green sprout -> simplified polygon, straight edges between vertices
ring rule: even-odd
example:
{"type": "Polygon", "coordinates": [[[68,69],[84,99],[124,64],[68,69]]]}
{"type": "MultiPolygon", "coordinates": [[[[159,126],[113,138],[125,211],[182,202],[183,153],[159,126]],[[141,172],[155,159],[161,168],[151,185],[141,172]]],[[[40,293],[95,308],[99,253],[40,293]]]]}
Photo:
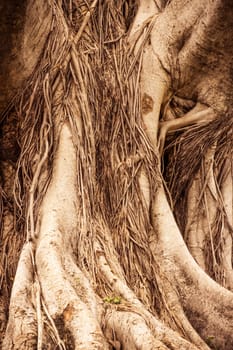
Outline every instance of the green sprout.
{"type": "Polygon", "coordinates": [[[116,304],[120,304],[122,300],[121,297],[117,296],[111,297],[108,296],[103,299],[103,300],[105,303],[116,304]]]}
{"type": "Polygon", "coordinates": [[[206,340],[207,345],[211,347],[211,349],[216,350],[218,350],[218,347],[216,347],[215,342],[215,337],[213,336],[208,336],[206,340]]]}

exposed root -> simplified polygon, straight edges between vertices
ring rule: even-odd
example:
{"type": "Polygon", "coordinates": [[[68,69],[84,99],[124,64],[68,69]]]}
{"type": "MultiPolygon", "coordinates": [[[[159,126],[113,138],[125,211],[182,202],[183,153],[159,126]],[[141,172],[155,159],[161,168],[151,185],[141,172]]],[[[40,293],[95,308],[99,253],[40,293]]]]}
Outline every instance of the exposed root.
{"type": "MultiPolygon", "coordinates": [[[[24,231],[28,239],[23,248],[12,293],[9,318],[3,350],[22,348],[30,349],[36,346],[40,350],[47,344],[62,349],[107,349],[112,348],[139,349],[208,350],[207,346],[194,329],[204,338],[216,328],[220,319],[218,346],[232,347],[232,294],[215,283],[197,266],[183,241],[162,187],[156,147],[159,117],[163,102],[167,100],[170,79],[161,62],[147,41],[154,25],[155,18],[144,25],[142,38],[135,57],[131,57],[134,49],[128,50],[123,39],[127,20],[133,14],[126,11],[126,5],[131,1],[65,1],[49,2],[54,15],[50,35],[37,69],[16,104],[21,122],[21,152],[18,163],[14,191],[15,201],[21,218],[25,219],[24,231]],[[195,316],[200,310],[207,321],[200,330],[195,316]],[[142,73],[141,77],[142,97],[139,93],[141,67],[142,73]],[[123,9],[127,14],[125,19],[122,13],[123,9]],[[223,337],[229,337],[227,345],[223,337]]],[[[224,133],[217,130],[215,141],[205,135],[206,127],[196,129],[204,144],[203,153],[224,133]]],[[[196,157],[194,166],[188,175],[193,176],[204,156],[195,151],[187,165],[196,157]]],[[[210,172],[208,203],[220,189],[212,186],[214,172],[210,172]]],[[[170,188],[175,202],[180,193],[173,177],[170,188]]],[[[213,222],[219,223],[215,209],[210,216],[213,222]]],[[[227,215],[231,215],[222,187],[223,204],[228,208],[227,215]]],[[[212,131],[224,123],[213,121],[211,125],[212,131]]],[[[187,183],[181,178],[181,192],[187,183]]],[[[188,143],[192,137],[191,133],[186,133],[188,143]]],[[[196,203],[192,203],[192,209],[196,211],[196,203]]],[[[181,169],[181,175],[186,171],[181,169]]]]}
{"type": "MultiPolygon", "coordinates": [[[[161,186],[159,190],[158,195],[153,207],[153,218],[154,226],[159,235],[158,240],[156,245],[155,250],[159,256],[163,255],[163,274],[166,276],[172,274],[174,277],[174,281],[187,314],[195,314],[195,312],[201,313],[207,321],[203,323],[201,329],[196,325],[200,334],[206,339],[210,333],[216,333],[217,327],[221,328],[217,335],[216,343],[219,346],[227,346],[226,349],[231,348],[232,344],[232,340],[230,340],[230,335],[232,331],[232,317],[230,311],[233,306],[233,297],[232,293],[221,287],[215,282],[198,266],[189,253],[186,246],[179,233],[179,230],[169,207],[164,191],[161,186]],[[222,337],[222,331],[228,340],[228,345],[222,337]],[[221,325],[217,326],[219,319],[223,319],[221,325]],[[208,300],[205,299],[208,294],[208,300]]],[[[195,328],[195,321],[193,325],[195,328]]]]}
{"type": "Polygon", "coordinates": [[[167,350],[168,348],[160,341],[155,339],[152,332],[146,324],[142,317],[135,313],[123,310],[121,311],[114,310],[110,310],[106,315],[106,326],[113,330],[116,337],[120,342],[125,349],[130,349],[134,350],[138,349],[151,350],[153,349],[158,350],[167,350]]]}
{"type": "Polygon", "coordinates": [[[232,159],[230,148],[231,146],[230,136],[231,132],[231,126],[225,124],[227,116],[218,118],[209,124],[209,130],[204,126],[192,129],[192,131],[185,131],[178,139],[177,144],[176,159],[180,158],[179,173],[180,179],[174,182],[174,177],[176,165],[172,164],[172,174],[169,164],[167,171],[168,186],[172,193],[172,197],[175,203],[175,213],[179,226],[183,232],[184,237],[195,259],[204,270],[219,283],[231,289],[232,283],[232,267],[231,258],[232,252],[231,237],[232,233],[231,214],[229,211],[229,204],[232,199],[232,179],[228,178],[227,183],[224,174],[224,168],[230,171],[232,159]],[[191,154],[186,154],[191,144],[195,148],[198,143],[203,147],[194,161],[191,154]],[[185,135],[189,135],[190,139],[190,145],[185,145],[186,149],[183,148],[187,141],[185,135]],[[192,157],[193,165],[187,165],[192,157]],[[187,171],[192,171],[192,176],[187,175],[187,171]],[[210,134],[212,134],[212,140],[208,139],[210,134]],[[179,199],[179,196],[183,198],[182,203],[179,199]],[[206,140],[204,138],[204,130],[206,133],[206,140]],[[226,161],[226,153],[228,156],[226,161]]]}
{"type": "Polygon", "coordinates": [[[30,350],[34,349],[37,343],[37,339],[36,314],[35,309],[33,306],[31,299],[34,295],[33,288],[33,271],[31,262],[32,246],[31,241],[23,247],[20,258],[12,290],[11,297],[10,310],[8,323],[6,331],[6,336],[3,343],[3,350],[18,349],[26,349],[30,350]]]}
{"type": "Polygon", "coordinates": [[[201,192],[200,183],[200,174],[198,173],[195,177],[191,186],[188,193],[187,204],[187,219],[184,236],[186,242],[192,255],[202,269],[206,272],[206,264],[204,251],[205,235],[201,224],[204,221],[201,219],[202,215],[199,210],[199,202],[200,198],[199,193],[201,192]]]}
{"type": "MultiPolygon", "coordinates": [[[[165,344],[172,349],[180,349],[182,346],[182,349],[195,349],[195,346],[193,346],[177,334],[167,327],[148,311],[142,303],[138,300],[136,296],[132,291],[125,283],[125,282],[118,278],[116,274],[113,273],[104,256],[100,249],[98,249],[99,263],[100,269],[102,273],[108,281],[112,287],[114,291],[116,291],[118,295],[121,295],[126,302],[126,309],[131,310],[142,316],[142,317],[151,329],[154,337],[161,342],[165,344]]],[[[195,340],[198,338],[199,340],[197,344],[203,346],[203,349],[208,349],[201,340],[197,336],[195,340]]],[[[137,323],[143,322],[138,319],[137,323]]],[[[189,331],[192,328],[191,325],[189,331]]]]}

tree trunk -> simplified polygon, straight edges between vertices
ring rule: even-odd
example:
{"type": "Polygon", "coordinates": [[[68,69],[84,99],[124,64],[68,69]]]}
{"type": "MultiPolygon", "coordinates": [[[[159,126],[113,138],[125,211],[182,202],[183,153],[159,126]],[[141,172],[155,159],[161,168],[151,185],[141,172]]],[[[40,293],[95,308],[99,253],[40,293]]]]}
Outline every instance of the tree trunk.
{"type": "MultiPolygon", "coordinates": [[[[233,349],[232,240],[232,58],[233,10],[228,0],[211,2],[176,0],[155,2],[151,0],[128,1],[27,1],[14,13],[18,21],[11,36],[12,42],[5,46],[1,77],[6,67],[9,72],[2,88],[1,148],[0,156],[1,178],[1,281],[0,308],[2,343],[3,350],[18,349],[194,349],[233,349]],[[14,51],[14,58],[9,64],[6,59],[14,51]]],[[[14,5],[5,5],[4,11],[9,14],[14,5]]],[[[7,24],[2,31],[2,37],[7,30],[7,24]]]]}

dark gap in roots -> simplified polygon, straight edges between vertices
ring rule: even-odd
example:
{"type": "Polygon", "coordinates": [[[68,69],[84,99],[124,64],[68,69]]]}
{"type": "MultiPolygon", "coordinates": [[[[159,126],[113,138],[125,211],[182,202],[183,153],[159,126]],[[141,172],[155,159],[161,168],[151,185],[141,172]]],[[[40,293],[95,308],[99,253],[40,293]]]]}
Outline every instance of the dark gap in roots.
{"type": "MultiPolygon", "coordinates": [[[[188,319],[197,332],[200,334],[205,326],[207,322],[207,319],[200,313],[196,311],[192,311],[185,308],[184,309],[185,313],[188,319]]],[[[215,343],[215,334],[209,334],[204,340],[210,348],[210,349],[215,350],[220,350],[220,349],[215,343]]]]}
{"type": "MultiPolygon", "coordinates": [[[[219,163],[219,159],[226,159],[222,156],[228,154],[231,158],[232,140],[232,120],[229,113],[225,115],[220,115],[213,121],[207,124],[194,126],[191,126],[183,131],[179,131],[167,136],[165,147],[165,151],[163,156],[162,169],[163,176],[164,178],[171,196],[174,214],[178,225],[183,234],[186,224],[187,195],[195,175],[199,170],[207,150],[216,142],[216,152],[214,156],[215,165],[219,163]]],[[[216,182],[218,180],[218,175],[220,171],[215,169],[216,182]]]]}
{"type": "Polygon", "coordinates": [[[133,21],[138,9],[138,4],[135,5],[135,1],[133,0],[128,0],[130,1],[125,1],[122,6],[122,13],[125,20],[126,28],[128,30],[133,22],[133,21]]]}
{"type": "Polygon", "coordinates": [[[75,344],[73,336],[71,332],[66,328],[63,317],[61,314],[59,317],[58,315],[54,321],[60,337],[64,343],[66,348],[66,350],[71,350],[75,349],[75,344]]]}
{"type": "Polygon", "coordinates": [[[0,123],[0,160],[3,161],[10,161],[14,163],[16,163],[19,157],[20,152],[20,148],[18,140],[18,134],[19,122],[17,114],[15,110],[11,110],[13,111],[6,117],[2,123],[0,123]]]}
{"type": "Polygon", "coordinates": [[[203,314],[200,313],[196,311],[192,311],[184,307],[184,311],[189,321],[198,333],[200,334],[203,328],[205,327],[207,320],[208,319],[204,318],[203,314]]]}

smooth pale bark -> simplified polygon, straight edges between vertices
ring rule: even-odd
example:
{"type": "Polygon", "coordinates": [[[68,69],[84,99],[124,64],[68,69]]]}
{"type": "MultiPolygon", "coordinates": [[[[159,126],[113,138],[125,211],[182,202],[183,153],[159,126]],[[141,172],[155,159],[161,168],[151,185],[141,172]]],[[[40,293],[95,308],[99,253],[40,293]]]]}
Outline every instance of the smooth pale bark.
{"type": "MultiPolygon", "coordinates": [[[[54,318],[63,315],[65,325],[70,329],[74,339],[75,348],[84,349],[101,349],[108,348],[99,325],[97,315],[92,313],[86,302],[87,294],[77,295],[78,287],[75,291],[74,285],[69,282],[66,277],[66,272],[64,268],[64,256],[69,254],[70,247],[69,245],[70,239],[77,229],[76,215],[77,205],[77,198],[76,189],[77,185],[76,174],[76,151],[72,139],[72,134],[67,123],[62,125],[59,140],[59,144],[55,158],[53,172],[50,184],[41,206],[40,223],[36,253],[36,262],[38,271],[38,275],[42,286],[42,293],[50,314],[54,318]]],[[[78,284],[83,282],[76,281],[78,284]]]]}
{"type": "Polygon", "coordinates": [[[225,226],[223,232],[223,252],[222,250],[223,267],[225,274],[225,284],[229,289],[233,290],[233,282],[232,259],[232,240],[231,229],[233,226],[233,191],[232,174],[232,170],[231,165],[228,159],[226,159],[225,164],[225,169],[223,170],[224,176],[220,188],[222,196],[223,204],[226,213],[225,226]]]}
{"type": "MultiPolygon", "coordinates": [[[[151,249],[155,251],[156,256],[163,256],[163,264],[162,271],[166,275],[174,276],[174,282],[182,296],[181,299],[187,314],[195,315],[196,313],[201,315],[208,321],[201,323],[201,329],[197,328],[202,337],[207,339],[209,334],[215,334],[217,346],[223,346],[231,350],[232,342],[231,338],[232,328],[233,294],[219,285],[206,274],[197,264],[193,258],[189,253],[188,249],[184,242],[173,216],[165,195],[164,189],[160,186],[156,199],[153,205],[153,224],[158,237],[151,238],[151,249]],[[222,335],[224,332],[225,336],[222,335]],[[226,337],[227,341],[224,340],[226,337]]],[[[191,322],[198,321],[191,317],[191,322]]]]}
{"type": "Polygon", "coordinates": [[[192,109],[182,116],[178,117],[178,118],[161,121],[159,125],[158,146],[160,155],[162,155],[165,142],[166,136],[169,132],[174,132],[183,128],[191,126],[191,125],[207,123],[215,119],[217,117],[212,109],[213,108],[208,107],[205,105],[198,103],[192,108],[192,109]]]}
{"type": "Polygon", "coordinates": [[[142,116],[145,127],[145,130],[151,143],[156,150],[157,144],[157,138],[159,118],[161,107],[164,100],[166,100],[168,92],[168,88],[170,84],[170,81],[168,76],[161,66],[160,62],[157,58],[151,46],[149,46],[144,49],[143,55],[143,59],[141,77],[141,83],[142,105],[142,116]]]}
{"type": "Polygon", "coordinates": [[[154,1],[148,0],[141,0],[139,1],[138,2],[138,8],[137,13],[134,20],[130,30],[130,36],[133,37],[134,37],[137,32],[141,30],[146,20],[147,22],[148,18],[156,14],[158,14],[158,6],[154,1]]]}
{"type": "MultiPolygon", "coordinates": [[[[207,340],[213,333],[217,336],[216,345],[227,350],[232,348],[232,323],[233,297],[231,293],[220,286],[208,277],[192,257],[177,226],[163,187],[158,179],[157,192],[151,193],[150,182],[143,167],[139,179],[146,209],[150,210],[152,229],[148,234],[149,248],[153,257],[148,263],[161,267],[151,278],[159,282],[165,310],[159,311],[169,314],[170,318],[166,324],[161,321],[156,313],[150,312],[139,297],[133,291],[133,287],[126,283],[124,268],[119,262],[119,256],[113,247],[113,241],[107,227],[101,227],[101,238],[94,236],[93,248],[96,261],[94,271],[102,283],[124,300],[120,305],[103,305],[98,288],[103,286],[93,284],[91,276],[83,272],[81,266],[77,266],[73,246],[78,242],[77,231],[79,215],[78,186],[77,180],[78,158],[75,137],[83,138],[82,132],[66,122],[53,130],[58,144],[53,163],[51,180],[40,207],[38,223],[32,242],[25,244],[21,257],[12,294],[9,319],[4,350],[14,348],[11,338],[16,345],[21,331],[26,334],[30,344],[19,344],[29,349],[37,342],[38,350],[42,347],[44,326],[42,312],[48,310],[48,319],[56,321],[61,318],[64,323],[64,329],[68,329],[75,349],[108,349],[112,344],[115,348],[136,349],[167,349],[182,350],[209,349],[201,337],[207,340]],[[19,318],[15,327],[14,316],[26,310],[26,317],[19,318]],[[37,276],[35,290],[31,291],[33,283],[33,269],[37,276]],[[29,292],[33,294],[29,302],[24,296],[29,292]],[[29,324],[28,331],[24,331],[24,324],[29,324]],[[175,332],[170,326],[179,331],[175,332]],[[201,322],[203,316],[205,322],[201,322]]],[[[154,151],[158,155],[158,139],[159,119],[173,95],[181,88],[181,98],[186,98],[186,87],[189,83],[190,100],[198,94],[202,103],[208,104],[203,97],[208,84],[205,79],[197,74],[195,89],[190,77],[194,72],[198,73],[198,69],[193,62],[193,57],[198,55],[196,30],[201,41],[205,39],[205,28],[218,6],[219,2],[181,1],[175,0],[170,2],[163,12],[159,11],[154,1],[140,1],[139,11],[132,29],[133,37],[150,14],[157,15],[154,26],[141,55],[142,70],[140,83],[141,95],[142,119],[145,131],[154,151]],[[179,70],[172,59],[177,59],[178,54],[181,63],[181,80],[177,76],[179,70]],[[182,75],[188,69],[192,71],[188,77],[182,75]]],[[[84,129],[81,119],[77,121],[76,127],[91,132],[90,153],[95,151],[95,135],[92,129],[87,92],[81,83],[80,88],[84,103],[82,113],[86,116],[87,124],[84,129]]],[[[80,73],[77,51],[73,47],[62,67],[66,69],[71,57],[72,72],[77,80],[80,73]]],[[[222,189],[222,193],[228,216],[232,216],[232,201],[228,200],[226,189],[232,191],[232,184],[227,176],[222,189]]],[[[210,176],[207,199],[211,221],[215,214],[213,195],[216,189],[210,176]]],[[[204,217],[199,237],[208,230],[208,221],[204,217]]],[[[196,189],[194,185],[194,198],[190,198],[191,210],[196,210],[196,189]]],[[[62,87],[56,81],[52,91],[56,95],[57,89],[62,87]]],[[[135,47],[136,55],[143,41],[139,40],[135,47]]],[[[104,213],[106,204],[100,201],[99,205],[104,213]]],[[[183,125],[181,119],[174,124],[183,125]]],[[[188,126],[198,119],[188,121],[188,126]]],[[[227,254],[227,264],[232,263],[227,254]]],[[[202,263],[203,257],[195,256],[202,263]]],[[[190,231],[194,232],[196,228],[192,226],[190,231]]],[[[82,234],[87,235],[84,227],[82,234]]],[[[191,239],[195,243],[199,238],[191,239]]]]}
{"type": "Polygon", "coordinates": [[[33,349],[37,342],[37,328],[35,323],[36,315],[32,302],[28,297],[33,294],[33,272],[31,259],[32,257],[33,247],[30,241],[24,247],[21,254],[11,294],[10,311],[6,332],[6,336],[3,343],[3,350],[18,349],[33,349]]]}
{"type": "Polygon", "coordinates": [[[199,212],[200,192],[201,192],[200,183],[201,177],[199,172],[195,177],[191,186],[188,193],[187,206],[187,221],[184,236],[190,251],[192,255],[202,269],[206,271],[206,265],[205,261],[204,248],[205,233],[202,229],[202,221],[203,215],[199,212]]]}
{"type": "Polygon", "coordinates": [[[138,315],[132,312],[126,311],[111,311],[106,317],[106,322],[110,329],[114,329],[116,338],[118,339],[125,349],[130,349],[135,350],[139,349],[144,350],[168,350],[169,348],[167,347],[153,336],[153,333],[147,325],[145,321],[138,315]]]}

